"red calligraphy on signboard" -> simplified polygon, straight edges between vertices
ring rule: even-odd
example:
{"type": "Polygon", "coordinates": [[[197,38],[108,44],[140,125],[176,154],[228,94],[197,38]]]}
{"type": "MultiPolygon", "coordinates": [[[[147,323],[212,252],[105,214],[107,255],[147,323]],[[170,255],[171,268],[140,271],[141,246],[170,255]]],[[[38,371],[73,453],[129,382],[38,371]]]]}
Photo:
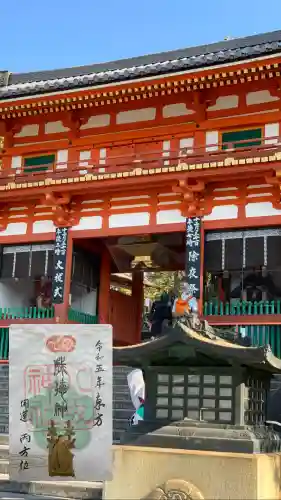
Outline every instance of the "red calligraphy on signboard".
{"type": "Polygon", "coordinates": [[[25,397],[27,398],[39,395],[42,389],[47,389],[52,386],[53,380],[53,365],[32,365],[25,368],[25,397]]]}
{"type": "MultiPolygon", "coordinates": [[[[25,397],[28,398],[39,395],[43,389],[51,388],[54,382],[54,368],[52,363],[47,365],[31,365],[26,367],[25,372],[25,397]]],[[[90,366],[78,364],[76,366],[72,364],[71,367],[76,373],[76,385],[79,392],[85,394],[92,394],[94,383],[94,374],[92,369],[90,366]]],[[[71,384],[70,377],[70,373],[68,373],[68,379],[69,387],[71,384]]]]}
{"type": "Polygon", "coordinates": [[[69,336],[59,335],[54,335],[46,340],[46,347],[52,352],[73,352],[76,346],[76,340],[73,336],[67,335],[69,336]]]}

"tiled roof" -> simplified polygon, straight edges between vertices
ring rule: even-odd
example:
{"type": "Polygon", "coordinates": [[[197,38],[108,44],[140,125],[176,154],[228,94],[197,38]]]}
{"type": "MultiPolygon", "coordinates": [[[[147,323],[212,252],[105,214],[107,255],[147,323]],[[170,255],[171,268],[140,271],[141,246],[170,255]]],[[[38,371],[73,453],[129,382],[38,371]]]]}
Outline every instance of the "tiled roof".
{"type": "Polygon", "coordinates": [[[74,89],[141,78],[161,75],[227,63],[281,52],[281,31],[274,32],[236,39],[190,48],[110,62],[50,71],[44,71],[16,74],[10,74],[8,86],[2,86],[0,78],[0,99],[9,98],[74,89]]]}

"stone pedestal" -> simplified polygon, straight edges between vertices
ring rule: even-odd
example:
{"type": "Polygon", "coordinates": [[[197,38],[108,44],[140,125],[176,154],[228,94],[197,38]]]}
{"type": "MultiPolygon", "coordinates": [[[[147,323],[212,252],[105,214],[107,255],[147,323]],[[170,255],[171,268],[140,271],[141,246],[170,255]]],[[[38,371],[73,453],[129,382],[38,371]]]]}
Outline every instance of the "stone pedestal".
{"type": "Polygon", "coordinates": [[[136,426],[132,426],[129,430],[124,433],[121,440],[121,444],[128,446],[137,446],[170,449],[193,450],[211,452],[248,453],[281,453],[281,441],[280,434],[273,429],[264,425],[257,427],[238,426],[218,424],[208,424],[201,422],[187,420],[185,421],[170,423],[160,428],[155,423],[143,422],[136,426]]]}
{"type": "Polygon", "coordinates": [[[259,454],[243,454],[156,448],[125,446],[120,445],[114,449],[113,481],[105,483],[103,500],[115,500],[120,497],[124,500],[197,500],[201,499],[216,500],[228,499],[233,500],[276,500],[280,498],[280,454],[271,455],[259,454]]]}
{"type": "Polygon", "coordinates": [[[139,345],[114,350],[115,363],[126,364],[143,369],[146,386],[144,421],[124,434],[121,446],[116,449],[114,459],[113,481],[105,485],[104,500],[115,500],[119,498],[126,500],[197,500],[201,499],[224,500],[280,500],[280,464],[281,439],[278,433],[267,426],[267,403],[272,373],[281,373],[281,361],[274,357],[269,347],[261,348],[248,348],[223,340],[204,327],[204,331],[197,331],[195,326],[178,323],[163,336],[139,345]]]}

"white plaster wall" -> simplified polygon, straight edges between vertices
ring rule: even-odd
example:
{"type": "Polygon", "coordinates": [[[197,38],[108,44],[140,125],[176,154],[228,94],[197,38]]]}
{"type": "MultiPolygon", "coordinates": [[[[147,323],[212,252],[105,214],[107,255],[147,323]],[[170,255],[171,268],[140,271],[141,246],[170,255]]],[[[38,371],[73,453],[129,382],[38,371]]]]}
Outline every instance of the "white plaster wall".
{"type": "MultiPolygon", "coordinates": [[[[170,148],[171,144],[169,140],[165,140],[167,141],[163,141],[162,146],[162,156],[165,157],[169,157],[170,155],[170,148]]],[[[164,163],[164,165],[169,165],[169,160],[165,160],[164,163]]]]}
{"type": "Polygon", "coordinates": [[[92,290],[88,294],[85,288],[72,283],[71,292],[71,307],[82,312],[87,314],[96,315],[97,305],[97,290],[92,290]]]}
{"type": "Polygon", "coordinates": [[[62,122],[63,121],[57,121],[53,122],[47,122],[45,125],[45,134],[46,134],[60,133],[63,132],[71,130],[69,128],[64,126],[62,122]]]}
{"type": "MultiPolygon", "coordinates": [[[[91,157],[91,151],[89,150],[85,150],[87,151],[80,151],[79,156],[79,160],[89,160],[91,157]]],[[[88,165],[88,162],[87,163],[88,165]]]]}
{"type": "Polygon", "coordinates": [[[265,124],[264,133],[264,137],[266,138],[268,137],[272,139],[267,139],[265,140],[265,144],[276,144],[278,143],[279,131],[279,123],[272,123],[270,124],[265,124]]]}
{"type": "Polygon", "coordinates": [[[140,226],[144,226],[149,225],[150,218],[150,214],[146,212],[139,212],[141,213],[119,214],[114,214],[109,216],[109,227],[112,228],[133,227],[140,226]]]}
{"type": "MultiPolygon", "coordinates": [[[[119,201],[126,201],[135,200],[144,199],[144,198],[148,199],[151,197],[148,195],[142,195],[140,196],[132,196],[112,197],[110,200],[110,202],[119,201]]],[[[96,200],[100,202],[102,200],[96,200]]]]}
{"type": "Polygon", "coordinates": [[[11,212],[16,211],[23,211],[29,208],[25,206],[22,207],[11,207],[7,209],[11,212]]]}
{"type": "Polygon", "coordinates": [[[91,116],[87,122],[80,127],[81,130],[85,129],[103,127],[108,126],[110,123],[110,115],[108,114],[102,114],[104,115],[99,115],[91,116]]]}
{"type": "Polygon", "coordinates": [[[62,169],[67,168],[68,154],[68,150],[58,150],[57,152],[57,156],[56,160],[59,165],[56,165],[57,170],[58,169],[62,169]]]}
{"type": "Polygon", "coordinates": [[[15,169],[21,169],[22,165],[22,157],[20,156],[13,156],[11,160],[11,167],[15,169]]]}
{"type": "MultiPolygon", "coordinates": [[[[106,163],[107,152],[106,148],[101,148],[99,154],[99,164],[101,165],[105,165],[106,163]]],[[[100,168],[99,171],[100,172],[104,172],[105,170],[104,168],[100,168]]]]}
{"type": "Polygon", "coordinates": [[[238,107],[239,102],[239,98],[238,95],[231,95],[227,96],[222,96],[218,97],[215,104],[209,107],[208,106],[208,111],[216,111],[238,107]]]}
{"type": "Polygon", "coordinates": [[[238,217],[238,207],[235,205],[220,205],[222,206],[217,206],[213,207],[211,214],[205,216],[203,220],[206,221],[218,220],[231,219],[237,219],[238,217]]]}
{"type": "MultiPolygon", "coordinates": [[[[91,158],[91,151],[87,150],[89,151],[85,150],[87,151],[80,151],[79,156],[79,166],[83,168],[83,167],[87,167],[89,165],[89,161],[91,158]]],[[[87,172],[87,170],[82,170],[81,169],[80,174],[86,174],[87,172]]]]}
{"type": "Polygon", "coordinates": [[[30,302],[33,297],[34,291],[34,284],[32,281],[24,280],[18,280],[20,281],[13,280],[9,280],[5,281],[0,281],[0,309],[7,308],[30,307],[30,302]]]}
{"type": "Polygon", "coordinates": [[[195,111],[188,109],[185,103],[178,103],[174,104],[171,104],[164,106],[162,112],[163,118],[167,118],[174,117],[190,115],[195,113],[195,111]]]}
{"type": "Polygon", "coordinates": [[[27,223],[17,222],[13,223],[9,223],[7,226],[6,230],[0,232],[0,238],[7,236],[19,235],[26,234],[27,228],[27,223]]]}
{"type": "Polygon", "coordinates": [[[136,208],[148,207],[150,205],[147,203],[133,203],[129,204],[125,202],[124,201],[124,205],[112,206],[111,205],[111,209],[112,211],[121,209],[136,208]]]}
{"type": "Polygon", "coordinates": [[[79,224],[75,226],[73,226],[71,230],[84,230],[91,229],[89,230],[96,229],[101,229],[102,227],[102,217],[100,216],[93,216],[89,217],[81,217],[79,224]]]}
{"type": "Polygon", "coordinates": [[[143,121],[147,121],[154,120],[156,116],[156,108],[141,108],[141,109],[125,111],[119,112],[116,117],[116,123],[119,124],[125,124],[138,122],[143,121]]]}
{"type": "Polygon", "coordinates": [[[270,91],[268,90],[260,90],[262,91],[250,92],[246,95],[246,103],[247,105],[251,105],[265,103],[269,102],[278,101],[278,97],[274,96],[271,96],[270,91]]]}
{"type": "Polygon", "coordinates": [[[179,144],[180,149],[184,149],[186,154],[191,154],[193,151],[194,138],[192,137],[188,138],[184,138],[180,139],[179,144]]]}
{"type": "Polygon", "coordinates": [[[207,131],[206,134],[206,151],[210,151],[209,152],[218,150],[219,135],[218,131],[207,131]]]}
{"type": "Polygon", "coordinates": [[[37,221],[33,223],[33,225],[32,230],[33,234],[47,233],[55,232],[55,226],[52,220],[42,220],[41,221],[37,221]]]}
{"type": "Polygon", "coordinates": [[[181,215],[181,211],[177,209],[173,210],[161,210],[157,212],[156,216],[156,220],[157,224],[168,224],[185,222],[187,220],[181,215]]]}
{"type": "Polygon", "coordinates": [[[258,202],[256,203],[250,203],[245,206],[246,217],[257,217],[270,216],[279,215],[281,214],[281,210],[274,209],[271,202],[258,202]]]}
{"type": "Polygon", "coordinates": [[[100,204],[104,201],[101,199],[91,199],[89,200],[84,200],[80,203],[84,204],[95,203],[100,203],[100,204]]]}
{"type": "Polygon", "coordinates": [[[21,131],[15,134],[14,136],[19,138],[22,137],[30,137],[37,136],[39,132],[39,125],[37,124],[31,124],[29,125],[24,125],[21,130],[21,131]]]}

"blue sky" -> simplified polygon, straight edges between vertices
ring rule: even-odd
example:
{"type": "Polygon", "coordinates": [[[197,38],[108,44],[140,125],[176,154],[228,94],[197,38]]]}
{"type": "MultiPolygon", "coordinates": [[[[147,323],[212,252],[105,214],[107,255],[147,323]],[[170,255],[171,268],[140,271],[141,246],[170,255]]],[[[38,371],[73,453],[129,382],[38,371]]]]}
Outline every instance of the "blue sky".
{"type": "Polygon", "coordinates": [[[138,3],[134,0],[49,0],[24,0],[13,2],[1,1],[1,35],[2,45],[0,69],[18,72],[76,66],[158,52],[219,41],[227,36],[238,37],[281,29],[281,0],[142,0],[138,3]]]}

